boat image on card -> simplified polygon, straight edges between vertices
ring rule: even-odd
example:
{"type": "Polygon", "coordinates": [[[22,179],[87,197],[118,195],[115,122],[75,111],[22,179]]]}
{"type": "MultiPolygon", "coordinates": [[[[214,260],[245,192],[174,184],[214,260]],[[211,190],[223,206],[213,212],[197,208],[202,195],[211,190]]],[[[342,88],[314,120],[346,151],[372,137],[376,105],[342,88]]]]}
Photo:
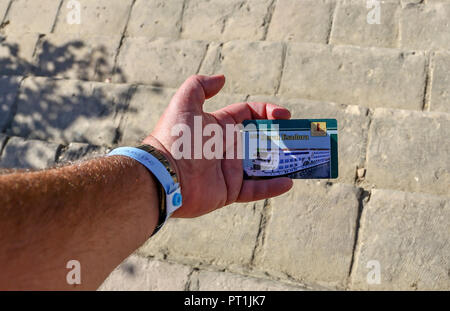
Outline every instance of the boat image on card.
{"type": "Polygon", "coordinates": [[[307,176],[317,178],[329,178],[331,151],[330,149],[277,149],[271,150],[258,151],[251,161],[251,165],[244,168],[245,174],[249,177],[279,177],[286,176],[296,178],[302,178],[302,176],[307,176]]]}

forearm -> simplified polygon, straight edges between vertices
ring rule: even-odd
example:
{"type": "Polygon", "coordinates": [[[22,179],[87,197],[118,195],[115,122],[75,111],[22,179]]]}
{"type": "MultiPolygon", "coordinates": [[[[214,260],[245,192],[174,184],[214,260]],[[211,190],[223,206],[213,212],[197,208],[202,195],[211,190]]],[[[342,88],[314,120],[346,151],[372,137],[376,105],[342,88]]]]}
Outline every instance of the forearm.
{"type": "Polygon", "coordinates": [[[156,184],[150,173],[139,162],[123,157],[108,157],[94,160],[71,166],[40,172],[11,174],[0,176],[0,266],[2,270],[0,274],[0,289],[69,289],[74,287],[67,284],[66,279],[67,270],[66,265],[69,260],[78,260],[81,265],[81,285],[75,289],[96,289],[112,270],[148,238],[156,226],[158,217],[158,198],[156,184]]]}

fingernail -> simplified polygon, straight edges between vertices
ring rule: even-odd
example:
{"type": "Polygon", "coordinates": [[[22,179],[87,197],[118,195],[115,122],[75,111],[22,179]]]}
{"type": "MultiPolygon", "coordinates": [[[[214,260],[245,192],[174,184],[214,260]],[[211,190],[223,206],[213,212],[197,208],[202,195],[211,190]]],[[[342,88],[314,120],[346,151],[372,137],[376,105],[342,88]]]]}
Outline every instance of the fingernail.
{"type": "Polygon", "coordinates": [[[288,110],[284,109],[281,109],[275,108],[272,113],[274,118],[283,118],[290,117],[291,115],[291,114],[288,110]]]}

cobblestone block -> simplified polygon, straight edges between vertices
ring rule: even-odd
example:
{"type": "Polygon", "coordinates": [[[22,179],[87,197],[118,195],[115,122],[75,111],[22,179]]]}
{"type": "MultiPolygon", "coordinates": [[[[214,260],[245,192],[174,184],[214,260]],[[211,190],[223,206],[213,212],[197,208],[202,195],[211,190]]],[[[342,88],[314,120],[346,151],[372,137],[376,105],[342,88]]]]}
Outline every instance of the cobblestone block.
{"type": "Polygon", "coordinates": [[[280,80],[282,63],[282,46],[280,43],[258,42],[231,41],[224,44],[221,50],[218,61],[214,69],[214,73],[226,75],[227,81],[223,90],[228,93],[251,94],[267,94],[271,95],[275,93],[280,80]]]}
{"type": "Polygon", "coordinates": [[[226,19],[239,4],[237,0],[228,1],[226,2],[218,0],[206,1],[199,0],[190,1],[184,11],[182,30],[181,36],[184,38],[195,39],[202,38],[202,40],[207,40],[212,41],[216,40],[220,41],[226,19]]]}
{"type": "Polygon", "coordinates": [[[208,291],[301,291],[306,290],[301,287],[266,279],[257,278],[236,274],[225,272],[219,272],[203,270],[199,270],[194,272],[191,277],[191,290],[208,291]]]}
{"type": "Polygon", "coordinates": [[[136,90],[134,91],[129,103],[129,106],[123,120],[121,127],[122,136],[121,141],[121,145],[134,145],[140,143],[152,130],[156,126],[157,122],[168,105],[175,92],[174,89],[152,87],[150,86],[138,86],[136,90]]]}
{"type": "Polygon", "coordinates": [[[17,112],[9,132],[19,136],[55,141],[67,144],[71,142],[83,142],[98,145],[113,145],[122,112],[127,106],[129,85],[116,85],[68,80],[55,80],[44,78],[30,78],[25,80],[19,96],[17,112]]]}
{"type": "Polygon", "coordinates": [[[112,272],[98,290],[103,291],[184,291],[191,268],[187,266],[143,258],[136,255],[131,255],[112,272]]]}
{"type": "Polygon", "coordinates": [[[401,29],[401,47],[409,49],[427,50],[434,49],[442,49],[446,50],[450,49],[450,3],[446,2],[430,2],[425,5],[409,6],[402,10],[400,25],[401,29]]]}
{"type": "Polygon", "coordinates": [[[450,53],[437,53],[433,58],[433,70],[431,88],[431,98],[430,109],[433,111],[441,111],[445,112],[450,113],[450,78],[448,73],[450,72],[450,53]]]}
{"type": "Polygon", "coordinates": [[[139,250],[141,254],[167,258],[193,262],[213,264],[220,267],[241,266],[250,264],[258,233],[263,202],[259,201],[255,203],[230,205],[199,218],[191,219],[170,219],[166,226],[156,235],[152,238],[139,250]]]}
{"type": "Polygon", "coordinates": [[[195,39],[224,41],[235,40],[258,40],[262,39],[264,32],[264,24],[266,21],[270,0],[250,0],[245,2],[237,0],[226,1],[216,0],[207,1],[199,0],[188,1],[183,18],[182,37],[186,38],[195,39]]]}
{"type": "Polygon", "coordinates": [[[98,0],[94,1],[88,0],[77,0],[80,5],[80,19],[78,24],[75,17],[76,8],[70,6],[70,0],[64,0],[63,4],[59,13],[54,32],[67,34],[69,33],[97,35],[122,35],[123,32],[127,23],[131,8],[132,0],[98,0]]]}
{"type": "Polygon", "coordinates": [[[62,0],[13,0],[4,22],[9,21],[9,24],[3,30],[7,33],[16,33],[20,34],[27,33],[51,33],[61,1],[62,0]]]}
{"type": "Polygon", "coordinates": [[[0,167],[11,169],[15,168],[18,169],[44,169],[55,164],[55,159],[57,151],[60,145],[36,140],[27,140],[17,137],[11,137],[8,141],[4,149],[0,159],[0,167]]]}
{"type": "Polygon", "coordinates": [[[298,41],[305,42],[326,43],[329,34],[334,5],[335,1],[321,0],[278,0],[268,31],[268,40],[277,41],[298,41]]]}
{"type": "Polygon", "coordinates": [[[300,281],[308,281],[308,283],[343,288],[346,282],[352,257],[358,209],[358,198],[360,190],[350,185],[338,184],[328,184],[310,181],[296,181],[293,189],[286,194],[271,200],[270,214],[265,233],[265,240],[261,254],[255,261],[257,266],[272,274],[282,277],[289,276],[300,281]]]}
{"type": "Polygon", "coordinates": [[[448,186],[450,182],[450,163],[447,158],[450,153],[450,146],[448,138],[450,134],[450,118],[449,114],[426,113],[385,109],[375,109],[369,134],[368,157],[366,180],[369,184],[374,184],[377,188],[402,190],[413,192],[422,192],[434,194],[448,194],[448,186]]]}
{"type": "Polygon", "coordinates": [[[365,159],[369,120],[367,116],[368,109],[354,105],[348,106],[331,103],[317,102],[300,99],[284,99],[279,97],[261,96],[250,96],[248,101],[253,102],[268,102],[278,104],[289,109],[293,118],[333,118],[337,119],[338,123],[339,138],[338,145],[339,150],[338,154],[339,160],[339,177],[336,182],[353,183],[355,179],[356,169],[364,166],[365,159]]]}
{"type": "Polygon", "coordinates": [[[397,1],[386,1],[380,2],[380,24],[369,24],[368,19],[368,15],[371,9],[367,9],[367,2],[359,0],[345,0],[338,3],[330,41],[333,44],[343,44],[363,46],[391,47],[393,48],[397,46],[399,30],[399,12],[401,8],[397,1]]]}
{"type": "Polygon", "coordinates": [[[18,93],[21,77],[0,77],[0,132],[4,130],[13,117],[13,106],[18,93]]]}
{"type": "Polygon", "coordinates": [[[222,41],[239,40],[248,40],[257,41],[263,39],[266,23],[268,23],[267,17],[269,13],[269,7],[272,1],[270,0],[247,0],[239,5],[227,18],[224,25],[222,37],[222,41]]]}
{"type": "Polygon", "coordinates": [[[179,38],[181,27],[181,17],[183,9],[184,0],[173,0],[169,1],[159,0],[137,0],[133,8],[127,30],[127,35],[132,36],[142,36],[154,38],[157,37],[164,37],[179,38]]]}
{"type": "Polygon", "coordinates": [[[340,46],[329,46],[325,45],[292,43],[288,48],[285,68],[281,84],[280,93],[283,96],[338,102],[344,104],[355,104],[367,107],[388,107],[404,109],[421,110],[423,103],[426,71],[425,66],[425,57],[422,53],[410,52],[402,52],[397,50],[340,46]]]}
{"type": "Polygon", "coordinates": [[[74,162],[87,160],[102,156],[108,153],[110,149],[105,147],[92,145],[81,143],[71,143],[65,148],[64,148],[58,160],[58,163],[69,164],[74,162]]]}
{"type": "Polygon", "coordinates": [[[410,193],[388,190],[372,190],[370,200],[364,207],[361,223],[358,246],[355,259],[354,269],[351,279],[351,288],[367,290],[450,290],[450,256],[448,219],[450,219],[450,199],[446,197],[434,196],[426,194],[410,193]],[[378,285],[376,275],[378,270],[380,278],[378,285]]]}
{"type": "MultiPolygon", "coordinates": [[[[121,36],[90,36],[75,34],[50,34],[40,41],[36,53],[36,58],[37,74],[57,78],[62,78],[103,81],[102,82],[112,79],[114,64],[114,59],[120,44],[121,36]]],[[[118,70],[120,74],[120,68],[118,70]]]]}
{"type": "MultiPolygon", "coordinates": [[[[118,66],[122,71],[124,75],[124,81],[151,84],[156,86],[173,87],[179,87],[189,76],[197,73],[206,50],[206,43],[200,41],[182,40],[173,41],[173,39],[161,38],[153,40],[143,37],[127,38],[122,47],[118,59],[118,66]]],[[[115,81],[120,81],[120,77],[115,77],[115,81]]]]}
{"type": "Polygon", "coordinates": [[[0,36],[0,75],[21,75],[27,73],[32,69],[33,55],[38,39],[38,35],[36,34],[26,33],[28,34],[0,36]]]}

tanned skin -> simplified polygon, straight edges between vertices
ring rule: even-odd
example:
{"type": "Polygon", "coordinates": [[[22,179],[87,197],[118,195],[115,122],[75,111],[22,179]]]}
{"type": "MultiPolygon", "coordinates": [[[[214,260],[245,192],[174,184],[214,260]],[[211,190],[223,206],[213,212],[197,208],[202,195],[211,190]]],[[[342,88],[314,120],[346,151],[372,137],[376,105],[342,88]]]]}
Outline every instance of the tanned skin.
{"type": "MultiPolygon", "coordinates": [[[[159,204],[156,180],[146,168],[136,161],[122,156],[99,158],[73,165],[35,172],[17,172],[0,175],[0,290],[95,290],[120,263],[146,241],[156,227],[159,215],[159,204]],[[69,285],[65,279],[69,270],[65,266],[69,260],[78,260],[81,265],[81,285],[69,285]]],[[[184,123],[193,128],[194,116],[202,116],[203,127],[209,124],[219,124],[225,131],[225,124],[238,124],[247,119],[287,119],[291,116],[287,109],[268,103],[236,103],[213,113],[202,112],[204,102],[218,93],[225,83],[225,77],[221,76],[191,76],[179,89],[153,131],[143,142],[152,145],[167,157],[176,171],[182,188],[183,205],[172,217],[192,218],[206,214],[231,203],[255,201],[280,195],[293,187],[290,178],[280,178],[262,181],[243,181],[242,159],[187,159],[175,160],[170,152],[172,143],[178,138],[171,135],[171,129],[176,124],[184,123]]]]}

